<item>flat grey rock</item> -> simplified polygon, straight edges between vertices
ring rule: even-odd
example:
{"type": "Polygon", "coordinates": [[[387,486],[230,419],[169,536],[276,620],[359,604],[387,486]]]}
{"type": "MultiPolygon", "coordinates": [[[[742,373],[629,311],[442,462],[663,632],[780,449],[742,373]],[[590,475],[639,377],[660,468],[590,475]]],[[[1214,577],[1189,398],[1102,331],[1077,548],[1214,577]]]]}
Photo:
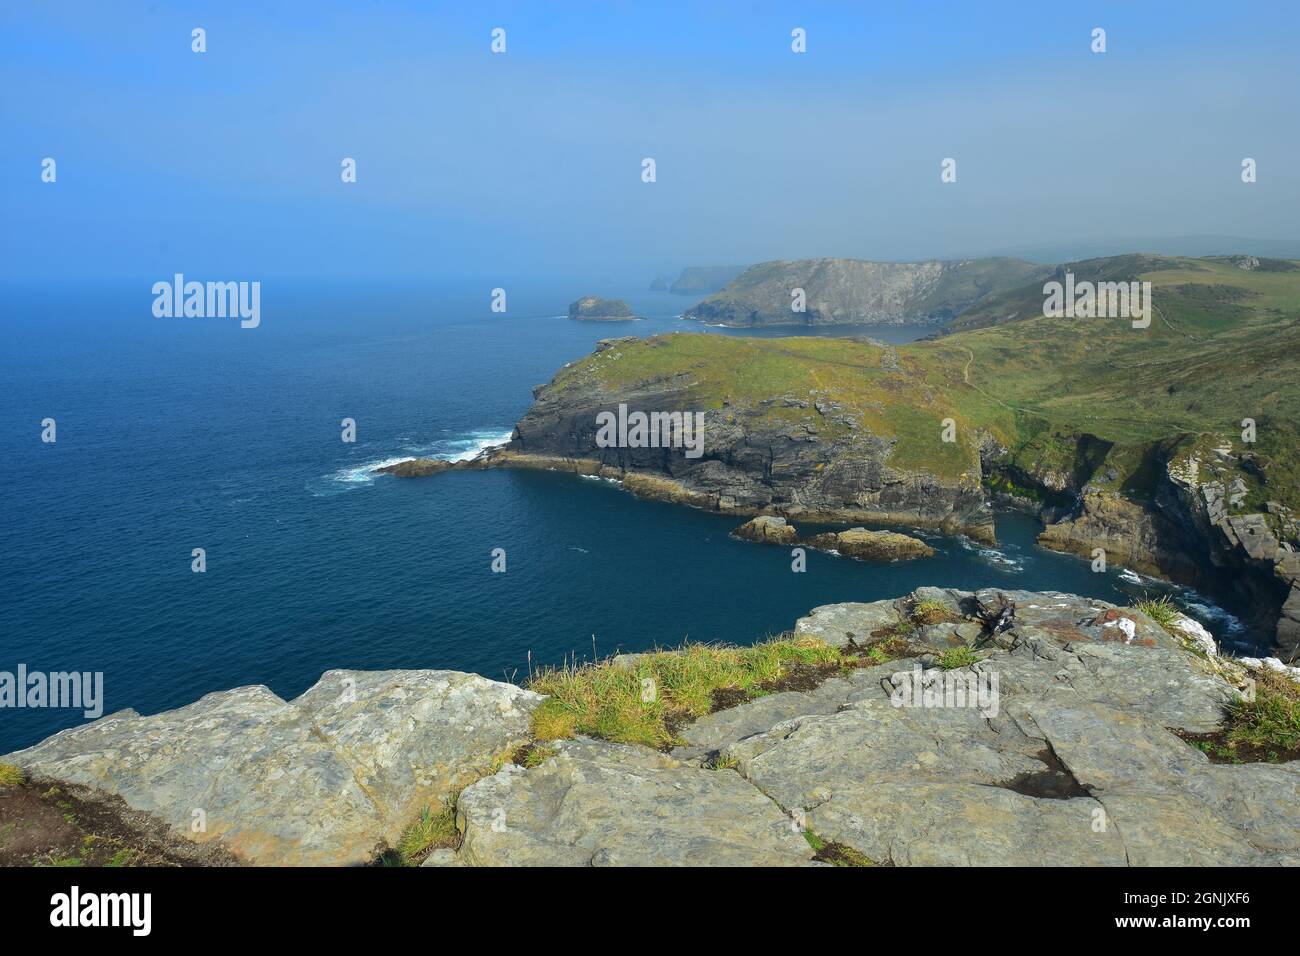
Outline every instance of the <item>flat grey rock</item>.
{"type": "Polygon", "coordinates": [[[526,739],[531,712],[542,698],[516,686],[454,671],[329,672],[312,688],[290,704],[260,685],[213,693],[188,706],[145,718],[128,711],[56,735],[37,745],[4,758],[34,776],[77,783],[120,795],[131,808],[153,813],[184,835],[202,842],[217,839],[252,863],[286,865],[352,864],[369,861],[384,842],[392,843],[419,812],[480,771],[496,752],[526,739]]]}
{"type": "Polygon", "coordinates": [[[822,838],[851,846],[875,862],[919,866],[1116,866],[1126,864],[1125,848],[1115,831],[1094,831],[1093,822],[1101,808],[1096,801],[1085,797],[1067,800],[1038,799],[995,787],[934,781],[912,783],[900,781],[844,789],[808,813],[810,827],[822,838]]]}
{"type": "Polygon", "coordinates": [[[901,781],[955,781],[995,785],[1045,769],[1032,754],[1035,743],[1021,736],[1009,737],[995,733],[977,711],[970,709],[895,707],[889,700],[867,699],[835,714],[807,716],[779,723],[765,733],[742,740],[726,749],[727,755],[738,760],[740,772],[788,811],[813,808],[843,790],[860,790],[863,786],[901,781]]]}
{"type": "Polygon", "coordinates": [[[872,643],[871,634],[878,630],[896,624],[902,619],[892,600],[867,603],[849,603],[830,605],[815,608],[809,616],[799,619],[795,627],[796,635],[816,637],[835,647],[842,647],[852,643],[862,646],[872,643]]]}
{"type": "Polygon", "coordinates": [[[527,865],[552,866],[591,865],[678,866],[696,865],[765,866],[807,865],[813,854],[799,827],[765,796],[731,770],[711,770],[687,765],[647,748],[581,740],[561,743],[558,754],[532,770],[510,767],[465,789],[457,803],[464,837],[459,857],[466,864],[482,866],[527,865]]]}

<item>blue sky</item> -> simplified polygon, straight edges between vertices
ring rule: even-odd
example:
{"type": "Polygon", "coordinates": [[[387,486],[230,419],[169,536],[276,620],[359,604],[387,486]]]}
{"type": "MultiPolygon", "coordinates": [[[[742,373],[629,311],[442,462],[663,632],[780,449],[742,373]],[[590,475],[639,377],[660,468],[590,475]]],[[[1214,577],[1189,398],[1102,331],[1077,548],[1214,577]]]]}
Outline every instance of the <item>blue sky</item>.
{"type": "Polygon", "coordinates": [[[895,259],[962,256],[1075,241],[1206,234],[1296,239],[1300,193],[1297,46],[1300,42],[1300,5],[1194,3],[510,4],[366,3],[51,3],[0,9],[0,216],[0,278],[63,279],[170,275],[265,277],[572,275],[648,277],[686,265],[831,255],[895,259]],[[1246,155],[1259,161],[1259,182],[1242,185],[1238,169],[1246,155]],[[790,29],[807,29],[808,53],[790,53],[790,29]],[[357,159],[358,183],[340,183],[341,158],[357,159]],[[190,29],[207,29],[208,53],[190,52],[190,29]],[[641,183],[640,162],[647,155],[657,162],[658,182],[641,183]],[[940,184],[939,162],[956,158],[958,182],[940,184]],[[507,29],[507,54],[489,52],[492,28],[507,29]],[[1107,29],[1108,53],[1089,51],[1092,28],[1107,29]],[[57,159],[58,183],[40,182],[40,161],[57,159]]]}

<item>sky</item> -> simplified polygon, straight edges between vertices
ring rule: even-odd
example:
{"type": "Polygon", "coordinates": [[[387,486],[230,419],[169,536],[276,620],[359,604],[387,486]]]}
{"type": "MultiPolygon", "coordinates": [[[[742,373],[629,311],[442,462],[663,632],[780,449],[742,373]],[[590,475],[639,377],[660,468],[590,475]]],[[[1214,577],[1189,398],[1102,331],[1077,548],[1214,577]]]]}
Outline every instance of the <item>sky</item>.
{"type": "Polygon", "coordinates": [[[2,2],[0,18],[0,281],[188,276],[217,279],[550,276],[651,278],[687,266],[826,256],[904,260],[1021,252],[1038,247],[1205,234],[1300,239],[1299,3],[1137,3],[685,3],[185,2],[2,2]],[[357,182],[340,181],[343,158],[356,160],[357,182]],[[1257,182],[1240,181],[1245,157],[1257,160],[1257,182]],[[193,28],[206,30],[206,53],[191,51],[193,28]],[[806,30],[806,53],[791,52],[793,29],[806,30]],[[57,181],[41,182],[43,159],[56,160],[57,181]],[[494,28],[505,29],[506,53],[490,50],[494,28]],[[956,159],[956,182],[940,181],[945,158],[956,159]],[[1106,29],[1106,53],[1090,49],[1097,27],[1106,29]],[[646,157],[655,159],[656,182],[641,181],[646,157]]]}

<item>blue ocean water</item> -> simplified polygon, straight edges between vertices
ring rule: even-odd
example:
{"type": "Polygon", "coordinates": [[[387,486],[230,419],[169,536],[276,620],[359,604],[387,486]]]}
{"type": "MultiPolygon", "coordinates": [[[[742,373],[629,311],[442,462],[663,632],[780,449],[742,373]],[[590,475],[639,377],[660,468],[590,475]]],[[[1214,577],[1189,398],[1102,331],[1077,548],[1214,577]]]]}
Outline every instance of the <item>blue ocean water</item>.
{"type": "MultiPolygon", "coordinates": [[[[876,566],[809,552],[806,574],[791,573],[789,551],[733,541],[735,519],[634,499],[611,483],[552,473],[497,471],[452,473],[418,481],[369,476],[373,463],[420,454],[454,457],[506,436],[531,401],[531,388],[608,336],[702,329],[675,317],[694,299],[576,283],[336,284],[263,283],[261,326],[247,330],[231,319],[154,319],[149,279],[132,284],[5,288],[0,328],[0,671],[103,671],[106,713],[128,707],[149,713],[188,703],[211,691],[260,682],[286,698],[304,691],[328,668],[451,668],[522,679],[529,657],[538,664],[695,640],[747,643],[784,630],[818,604],[894,597],[918,586],[1055,588],[1117,601],[1160,586],[1091,573],[1086,563],[1036,547],[1037,521],[1015,513],[1000,516],[998,550],[927,533],[940,554],[928,560],[876,566]],[[647,321],[627,324],[582,324],[562,317],[568,302],[588,291],[624,296],[647,321]],[[489,312],[489,289],[507,286],[508,313],[489,312]],[[41,443],[41,420],[57,420],[57,443],[41,443]],[[356,444],[339,439],[345,416],[357,421],[356,444]],[[494,548],[506,549],[507,573],[490,572],[494,548]],[[194,548],[206,549],[207,572],[190,571],[194,548]]],[[[78,710],[0,708],[0,754],[84,720],[78,710]]],[[[874,329],[878,337],[904,342],[927,329],[874,329]]],[[[1206,622],[1223,638],[1228,621],[1210,610],[1206,622]]]]}

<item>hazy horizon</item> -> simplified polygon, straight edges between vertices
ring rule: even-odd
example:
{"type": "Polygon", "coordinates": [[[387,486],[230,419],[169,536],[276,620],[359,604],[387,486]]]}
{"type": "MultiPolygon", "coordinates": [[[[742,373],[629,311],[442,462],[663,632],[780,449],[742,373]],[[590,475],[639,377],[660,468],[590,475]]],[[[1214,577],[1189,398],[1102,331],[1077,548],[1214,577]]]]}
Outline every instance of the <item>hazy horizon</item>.
{"type": "Polygon", "coordinates": [[[1259,4],[1246,19],[1209,4],[998,5],[869,11],[726,4],[659,8],[575,4],[558,14],[520,4],[487,4],[473,10],[399,3],[239,11],[208,3],[177,11],[146,4],[65,3],[0,12],[0,113],[9,145],[0,162],[5,225],[1,280],[187,275],[228,278],[590,275],[593,281],[643,281],[681,268],[827,256],[903,261],[1015,254],[1050,248],[1122,252],[1133,237],[1238,237],[1262,242],[1295,240],[1300,182],[1287,171],[1300,137],[1293,122],[1293,50],[1300,9],[1259,4]],[[807,30],[807,53],[792,54],[790,30],[807,30]],[[957,159],[957,182],[940,183],[940,162],[957,159]],[[1258,162],[1258,182],[1240,181],[1245,156],[1258,162]],[[44,157],[57,159],[57,182],[40,181],[44,157]],[[357,182],[339,180],[344,157],[357,160],[357,182]],[[206,29],[207,52],[191,52],[193,27],[206,29]],[[1089,49],[1094,27],[1107,30],[1107,52],[1089,49]],[[644,157],[656,159],[656,182],[640,181],[644,157]],[[489,50],[496,27],[506,29],[506,53],[489,50]]]}

